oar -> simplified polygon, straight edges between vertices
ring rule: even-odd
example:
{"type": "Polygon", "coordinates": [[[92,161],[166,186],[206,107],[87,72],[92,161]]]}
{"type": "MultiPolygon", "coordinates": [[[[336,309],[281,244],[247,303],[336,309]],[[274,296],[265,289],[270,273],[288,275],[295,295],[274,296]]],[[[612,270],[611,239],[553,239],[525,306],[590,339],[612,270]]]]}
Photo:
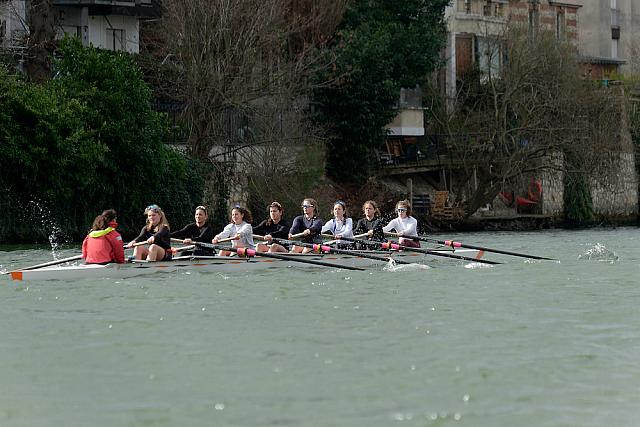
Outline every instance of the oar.
{"type": "Polygon", "coordinates": [[[305,236],[305,234],[306,233],[303,232],[299,233],[292,235],[290,240],[294,240],[305,236]]]}
{"type": "MultiPolygon", "coordinates": [[[[134,243],[131,247],[132,248],[149,244],[147,241],[141,241],[143,242],[138,242],[134,243]]],[[[129,244],[125,244],[123,245],[125,250],[131,248],[127,245],[129,244]]]]}
{"type": "Polygon", "coordinates": [[[357,267],[348,266],[331,263],[320,261],[296,258],[295,256],[290,256],[273,253],[258,252],[252,249],[244,248],[235,248],[217,245],[198,242],[195,242],[196,246],[212,249],[225,250],[234,252],[243,257],[254,257],[258,256],[262,257],[278,259],[287,261],[303,263],[328,267],[360,271],[364,271],[365,269],[357,267]]]}
{"type": "Polygon", "coordinates": [[[464,248],[482,250],[486,252],[490,252],[521,257],[533,259],[546,260],[551,260],[556,261],[556,259],[551,258],[525,254],[516,252],[509,251],[478,246],[466,244],[450,240],[445,240],[445,241],[423,237],[417,236],[400,236],[396,233],[385,233],[385,235],[388,235],[410,239],[419,240],[429,242],[436,243],[454,248],[460,247],[464,248]]]}
{"type": "MultiPolygon", "coordinates": [[[[26,267],[16,270],[17,271],[31,270],[49,266],[60,264],[66,262],[74,261],[77,260],[82,259],[82,255],[78,255],[66,258],[52,261],[35,265],[27,267],[26,267]]],[[[8,273],[4,273],[2,274],[6,274],[8,273]]]]}
{"type": "Polygon", "coordinates": [[[401,250],[410,252],[414,252],[449,258],[494,265],[503,263],[492,261],[479,259],[458,255],[448,254],[427,249],[409,247],[402,245],[394,243],[386,242],[378,242],[366,240],[354,239],[350,239],[346,238],[345,240],[348,240],[356,242],[360,242],[377,245],[384,249],[401,250]]]}
{"type": "Polygon", "coordinates": [[[195,248],[195,244],[191,244],[193,245],[189,245],[175,248],[171,248],[171,251],[173,254],[187,250],[191,250],[195,248]]]}
{"type": "MultiPolygon", "coordinates": [[[[314,253],[329,253],[346,254],[358,257],[366,258],[375,260],[380,261],[387,262],[391,260],[398,264],[416,264],[411,262],[400,260],[395,260],[391,257],[379,256],[360,252],[351,250],[338,249],[325,245],[302,243],[295,243],[298,245],[312,249],[314,253]]],[[[347,240],[355,240],[353,239],[344,239],[347,240]]]]}
{"type": "MultiPolygon", "coordinates": [[[[330,240],[324,243],[326,245],[330,245],[340,241],[341,240],[346,240],[344,239],[334,239],[335,235],[325,234],[320,235],[324,238],[327,238],[332,239],[334,240],[330,240]]],[[[353,238],[359,238],[364,237],[368,235],[368,233],[365,233],[361,234],[353,236],[353,238]]]]}

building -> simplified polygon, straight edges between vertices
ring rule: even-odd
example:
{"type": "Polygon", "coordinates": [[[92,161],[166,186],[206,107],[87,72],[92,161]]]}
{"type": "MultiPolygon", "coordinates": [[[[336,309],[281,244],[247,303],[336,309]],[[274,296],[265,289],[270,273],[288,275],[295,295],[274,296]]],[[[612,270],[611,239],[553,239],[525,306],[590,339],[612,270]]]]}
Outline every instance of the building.
{"type": "MultiPolygon", "coordinates": [[[[132,53],[138,53],[140,48],[139,33],[139,24],[141,19],[147,19],[159,16],[160,6],[160,0],[53,0],[55,12],[54,20],[58,39],[67,34],[77,36],[85,46],[91,46],[117,51],[126,51],[132,53]]],[[[29,0],[8,0],[0,3],[0,47],[18,53],[24,48],[26,37],[29,31],[29,0]]]]}
{"type": "Polygon", "coordinates": [[[609,79],[619,74],[640,73],[640,4],[637,0],[602,0],[598,1],[584,0],[573,0],[583,6],[580,10],[579,43],[579,52],[590,76],[595,79],[609,79]]]}

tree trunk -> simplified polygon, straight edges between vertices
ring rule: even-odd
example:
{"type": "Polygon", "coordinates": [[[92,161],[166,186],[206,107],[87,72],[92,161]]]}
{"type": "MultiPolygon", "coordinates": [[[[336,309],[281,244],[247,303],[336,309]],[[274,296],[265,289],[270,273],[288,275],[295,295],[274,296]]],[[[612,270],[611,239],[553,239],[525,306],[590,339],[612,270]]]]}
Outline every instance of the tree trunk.
{"type": "Polygon", "coordinates": [[[28,14],[30,33],[28,41],[28,57],[25,68],[28,76],[34,81],[39,82],[43,82],[51,77],[51,59],[54,48],[55,28],[55,12],[53,4],[53,0],[31,0],[29,5],[28,14]]]}

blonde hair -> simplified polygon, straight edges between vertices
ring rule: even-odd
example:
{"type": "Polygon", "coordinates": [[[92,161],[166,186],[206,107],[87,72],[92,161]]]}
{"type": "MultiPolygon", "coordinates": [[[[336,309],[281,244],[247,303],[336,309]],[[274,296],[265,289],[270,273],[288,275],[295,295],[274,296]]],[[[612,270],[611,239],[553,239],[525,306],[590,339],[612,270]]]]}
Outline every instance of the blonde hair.
{"type": "Polygon", "coordinates": [[[316,200],[312,198],[304,198],[303,201],[303,205],[304,203],[304,202],[308,202],[313,206],[314,216],[314,217],[318,215],[318,206],[316,200]]]}
{"type": "Polygon", "coordinates": [[[158,205],[152,204],[145,209],[144,214],[147,218],[146,220],[146,224],[147,231],[151,232],[154,227],[149,220],[148,213],[151,211],[158,213],[160,217],[160,220],[157,226],[156,226],[159,231],[161,227],[165,227],[170,230],[169,224],[163,211],[158,205]]]}

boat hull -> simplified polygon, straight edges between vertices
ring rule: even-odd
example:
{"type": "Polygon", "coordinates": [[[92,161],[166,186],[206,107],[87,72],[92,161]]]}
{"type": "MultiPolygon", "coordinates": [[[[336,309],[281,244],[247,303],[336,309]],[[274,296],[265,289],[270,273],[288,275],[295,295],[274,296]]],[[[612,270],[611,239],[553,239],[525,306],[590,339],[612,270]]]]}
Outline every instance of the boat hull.
{"type": "MultiPolygon", "coordinates": [[[[230,273],[238,273],[249,272],[271,268],[293,267],[314,268],[327,268],[303,262],[260,257],[247,258],[214,256],[210,257],[186,257],[176,257],[172,261],[149,262],[135,262],[123,264],[84,264],[65,266],[53,266],[30,270],[19,270],[8,272],[13,281],[36,281],[59,280],[64,281],[91,278],[126,278],[163,272],[192,271],[230,273]]],[[[286,254],[287,257],[302,261],[306,260],[327,262],[337,266],[369,268],[384,267],[388,263],[360,256],[348,254],[286,254]]],[[[464,261],[410,252],[398,252],[390,254],[386,252],[368,251],[362,254],[382,256],[391,256],[395,259],[423,265],[434,259],[442,260],[448,263],[459,263],[464,261]]],[[[446,250],[441,252],[479,259],[482,255],[480,251],[464,249],[453,252],[446,250]]]]}

